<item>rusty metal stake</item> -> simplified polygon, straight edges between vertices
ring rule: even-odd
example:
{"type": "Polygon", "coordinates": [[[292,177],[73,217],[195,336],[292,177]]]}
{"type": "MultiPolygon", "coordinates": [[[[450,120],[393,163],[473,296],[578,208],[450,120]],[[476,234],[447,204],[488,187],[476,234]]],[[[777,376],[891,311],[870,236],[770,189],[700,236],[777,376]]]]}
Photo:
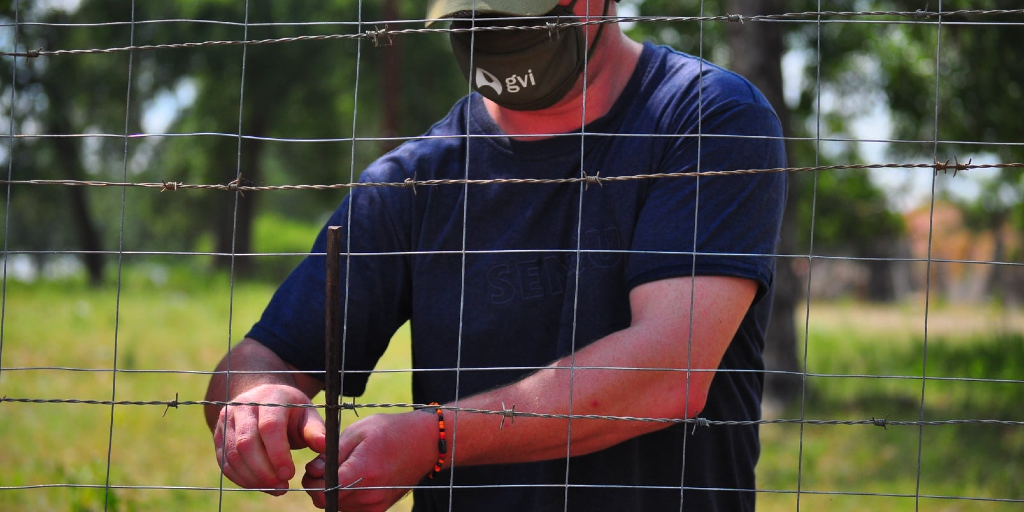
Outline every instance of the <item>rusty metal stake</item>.
{"type": "Polygon", "coordinates": [[[341,226],[330,226],[328,230],[326,257],[326,294],[325,363],[326,367],[325,384],[326,443],[325,460],[325,512],[338,512],[338,478],[339,456],[338,448],[340,432],[340,404],[341,382],[340,353],[341,338],[338,323],[340,278],[339,277],[341,226]]]}

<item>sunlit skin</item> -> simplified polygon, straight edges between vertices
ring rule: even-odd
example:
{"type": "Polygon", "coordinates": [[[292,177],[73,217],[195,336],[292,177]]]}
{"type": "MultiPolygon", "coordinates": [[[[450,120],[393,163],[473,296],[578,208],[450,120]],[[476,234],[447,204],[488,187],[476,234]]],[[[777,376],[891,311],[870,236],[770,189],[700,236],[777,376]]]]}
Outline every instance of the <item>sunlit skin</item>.
{"type": "MultiPolygon", "coordinates": [[[[521,412],[556,414],[589,414],[665,418],[692,418],[702,410],[716,368],[754,298],[757,286],[753,281],[729,277],[704,276],[667,279],[638,286],[630,292],[631,325],[589,345],[518,382],[443,406],[503,411],[503,403],[521,412]],[[633,371],[593,369],[566,371],[568,367],[687,368],[704,371],[633,371]]],[[[566,420],[519,417],[499,430],[497,415],[460,413],[443,411],[449,437],[446,467],[523,462],[565,457],[589,453],[667,426],[663,423],[617,421],[573,420],[570,441],[566,420]]],[[[225,408],[209,405],[205,411],[223,473],[241,487],[267,489],[268,494],[282,495],[297,474],[289,450],[307,448],[322,454],[326,443],[324,423],[315,409],[243,406],[225,408]]],[[[338,481],[342,485],[412,487],[433,470],[438,458],[438,420],[433,410],[368,416],[345,428],[340,437],[338,481]]],[[[323,388],[323,382],[307,374],[268,373],[295,369],[256,340],[245,339],[230,351],[230,369],[257,373],[231,374],[229,389],[224,373],[212,377],[206,399],[245,402],[307,404],[323,388]]],[[[627,38],[616,24],[607,24],[586,68],[586,118],[595,119],[607,112],[623,90],[640,57],[641,45],[627,38]]],[[[561,102],[540,112],[510,111],[488,101],[486,109],[508,135],[578,130],[582,123],[583,77],[561,102]]],[[[349,511],[384,511],[408,492],[402,488],[339,492],[339,508],[349,511]]],[[[322,455],[305,465],[300,485],[307,489],[323,489],[325,468],[322,455]]],[[[575,6],[577,15],[601,15],[605,0],[578,1],[575,6]]],[[[307,490],[317,508],[325,505],[323,491],[307,490]]],[[[596,27],[590,26],[587,41],[594,39],[596,27]]],[[[227,371],[227,356],[216,371],[227,371]]]]}

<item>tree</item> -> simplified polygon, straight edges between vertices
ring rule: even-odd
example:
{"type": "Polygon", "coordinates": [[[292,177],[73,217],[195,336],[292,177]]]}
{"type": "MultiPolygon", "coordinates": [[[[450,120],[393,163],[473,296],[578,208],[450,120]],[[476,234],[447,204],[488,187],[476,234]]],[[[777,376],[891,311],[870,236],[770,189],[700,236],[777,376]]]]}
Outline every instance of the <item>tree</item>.
{"type": "MultiPolygon", "coordinates": [[[[831,64],[822,66],[822,79],[855,98],[874,93],[885,103],[893,123],[893,138],[904,142],[890,146],[890,154],[918,161],[938,160],[965,163],[974,155],[1006,162],[1024,162],[1024,148],[1015,143],[1024,139],[1024,129],[1015,110],[1005,106],[1018,104],[1024,94],[1024,61],[1005,57],[1008,48],[1015,48],[1024,32],[1019,25],[1020,15],[994,14],[944,15],[940,26],[938,16],[889,24],[835,24],[821,41],[823,54],[831,56],[831,64]]],[[[1024,173],[1019,169],[1003,168],[981,184],[979,193],[971,199],[958,201],[969,226],[994,233],[996,244],[994,261],[1007,261],[1005,233],[1011,224],[1024,234],[1024,223],[1012,219],[1024,219],[1024,173]]],[[[941,4],[943,12],[959,10],[1011,9],[1019,7],[1017,2],[1002,0],[946,0],[941,4]]],[[[876,9],[911,12],[938,6],[921,1],[877,1],[876,9]]],[[[999,296],[1007,293],[1001,289],[1009,280],[1002,273],[1016,270],[996,264],[989,282],[999,296]]],[[[952,175],[939,174],[937,185],[941,188],[961,185],[952,175]]],[[[846,112],[833,119],[836,124],[848,123],[852,113],[846,112]]]]}
{"type": "MultiPolygon", "coordinates": [[[[3,88],[5,117],[17,120],[17,133],[35,130],[47,136],[12,146],[9,156],[14,179],[121,179],[125,163],[123,139],[67,137],[91,133],[119,134],[125,131],[128,55],[88,55],[73,59],[37,57],[5,60],[1,72],[6,77],[17,76],[17,84],[7,80],[3,88]],[[11,87],[17,88],[17,102],[10,105],[11,87]]],[[[63,247],[80,250],[91,284],[102,283],[104,265],[102,253],[113,247],[111,230],[104,230],[97,219],[118,214],[113,207],[95,207],[96,192],[80,187],[65,187],[60,191],[24,188],[11,191],[12,212],[7,235],[12,248],[40,251],[63,247]]],[[[69,22],[69,14],[62,10],[53,10],[42,14],[43,25],[17,27],[20,48],[76,48],[89,41],[108,46],[123,46],[129,43],[129,32],[123,27],[111,27],[101,31],[69,30],[53,24],[69,22]]],[[[81,19],[108,19],[119,16],[123,6],[96,3],[81,12],[81,19]]],[[[21,16],[30,16],[39,10],[33,2],[23,1],[18,4],[21,16]]],[[[138,114],[136,110],[127,116],[128,126],[138,126],[138,114]]]]}
{"type": "MultiPolygon", "coordinates": [[[[162,172],[173,179],[225,183],[236,179],[236,171],[249,184],[335,183],[349,181],[348,172],[356,173],[383,151],[395,147],[395,139],[377,143],[374,138],[417,134],[444,113],[436,107],[449,105],[465,86],[432,87],[438,84],[458,84],[454,64],[437,66],[437,59],[421,57],[445,53],[441,38],[416,35],[381,38],[379,47],[368,40],[331,40],[251,45],[245,51],[244,88],[242,81],[242,47],[167,52],[163,82],[170,84],[186,79],[197,88],[194,102],[185,106],[172,129],[187,132],[240,133],[244,136],[242,141],[229,136],[173,139],[165,146],[162,172]],[[302,144],[287,141],[298,139],[320,139],[326,142],[302,144]],[[412,45],[405,38],[417,38],[412,45]]],[[[249,40],[380,31],[399,17],[422,18],[421,3],[391,1],[381,7],[340,1],[312,4],[287,4],[279,2],[252,2],[248,16],[251,23],[277,22],[249,27],[249,40]],[[323,20],[337,23],[318,26],[276,24],[288,20],[323,20]]],[[[251,230],[260,194],[238,196],[237,227],[234,221],[234,202],[221,195],[211,195],[203,207],[215,213],[215,251],[223,253],[251,253],[251,230]]],[[[195,2],[147,3],[143,14],[150,18],[190,18],[244,21],[244,6],[237,2],[195,2]]],[[[245,35],[240,28],[193,24],[171,27],[152,37],[158,40],[241,40],[245,35]]],[[[299,203],[267,196],[268,206],[293,215],[318,218],[316,212],[337,204],[337,193],[319,194],[319,200],[309,200],[316,194],[307,192],[299,203]]],[[[237,270],[246,271],[248,259],[236,260],[237,270]]]]}
{"type": "MultiPolygon", "coordinates": [[[[100,138],[104,158],[90,160],[94,143],[48,135],[94,133],[123,134],[130,58],[132,63],[129,133],[139,133],[157,103],[172,104],[166,132],[186,137],[131,139],[128,143],[129,180],[224,184],[235,180],[262,185],[346,182],[370,161],[406,137],[422,133],[466,88],[453,62],[445,58],[447,39],[437,35],[382,36],[377,47],[368,40],[338,39],[250,45],[222,45],[95,54],[19,59],[18,105],[7,107],[23,126],[37,126],[46,137],[18,144],[15,150],[17,176],[70,179],[99,178],[121,181],[124,168],[125,139],[100,138]]],[[[25,0],[19,4],[22,23],[27,17],[45,24],[18,27],[21,48],[70,49],[103,48],[189,42],[272,39],[296,36],[350,34],[383,29],[398,18],[421,19],[424,6],[411,0],[385,2],[384,8],[341,1],[301,4],[261,1],[245,3],[225,0],[193,0],[178,2],[138,2],[133,5],[85,0],[73,11],[41,11],[25,0]],[[93,27],[72,26],[91,21],[106,23],[93,27]]],[[[315,222],[338,203],[338,192],[304,192],[301,201],[286,193],[249,193],[236,197],[217,191],[159,194],[129,189],[124,241],[127,249],[190,251],[212,239],[209,249],[224,254],[252,252],[252,223],[260,206],[315,222]]],[[[80,187],[17,187],[14,191],[11,240],[38,239],[27,248],[50,249],[63,245],[45,236],[79,237],[89,259],[103,238],[108,251],[120,228],[113,222],[95,222],[88,198],[106,192],[80,187]],[[24,214],[46,197],[46,211],[62,211],[61,192],[71,197],[79,212],[42,221],[41,214],[24,214]],[[76,229],[54,225],[59,217],[72,217],[83,224],[76,229]]],[[[238,258],[234,264],[241,273],[251,269],[249,258],[238,258]]],[[[99,201],[100,209],[114,202],[99,201]]]]}

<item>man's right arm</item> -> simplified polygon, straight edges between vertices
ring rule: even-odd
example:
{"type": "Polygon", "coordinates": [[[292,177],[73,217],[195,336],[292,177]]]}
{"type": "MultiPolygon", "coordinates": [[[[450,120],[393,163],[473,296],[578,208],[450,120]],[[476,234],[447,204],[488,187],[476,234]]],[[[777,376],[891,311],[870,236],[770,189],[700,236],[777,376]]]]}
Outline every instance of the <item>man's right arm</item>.
{"type": "MultiPolygon", "coordinates": [[[[205,406],[206,421],[213,434],[218,461],[226,477],[242,487],[267,489],[270,494],[283,494],[295,472],[290,449],[309,448],[321,454],[325,448],[325,431],[323,421],[316,409],[311,407],[294,407],[242,405],[224,406],[210,404],[205,406]]],[[[322,382],[308,375],[295,372],[296,368],[286,363],[275,353],[254,339],[247,338],[232,349],[221,361],[211,379],[206,396],[207,401],[249,402],[267,404],[312,405],[310,399],[322,389],[322,382]],[[231,374],[227,373],[229,359],[231,374]]]]}

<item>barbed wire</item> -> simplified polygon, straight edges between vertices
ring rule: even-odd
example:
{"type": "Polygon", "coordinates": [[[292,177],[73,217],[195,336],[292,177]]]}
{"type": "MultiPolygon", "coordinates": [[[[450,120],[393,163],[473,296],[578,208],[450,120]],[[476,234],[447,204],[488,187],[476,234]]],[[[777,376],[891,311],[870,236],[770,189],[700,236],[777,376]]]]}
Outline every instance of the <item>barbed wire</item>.
{"type": "Polygon", "coordinates": [[[300,190],[330,190],[379,187],[392,187],[409,188],[414,191],[421,186],[459,185],[518,184],[584,184],[588,188],[593,185],[601,186],[605,183],[637,180],[667,178],[690,178],[771,173],[834,171],[842,170],[913,169],[931,169],[935,172],[952,173],[954,177],[960,172],[979,169],[1024,169],[1024,163],[990,163],[984,164],[964,163],[947,161],[928,163],[901,163],[841,164],[816,166],[688,172],[679,172],[614,176],[586,175],[573,178],[505,178],[483,179],[424,179],[408,178],[400,182],[352,182],[325,184],[255,185],[241,177],[224,184],[208,184],[173,181],[149,182],[123,182],[92,180],[52,179],[0,180],[0,185],[40,185],[106,187],[127,187],[157,189],[161,192],[195,189],[200,190],[216,190],[241,193],[261,191],[300,190]]]}
{"type": "MultiPolygon", "coordinates": [[[[328,137],[282,137],[206,131],[189,132],[135,133],[130,134],[93,132],[85,133],[13,133],[6,136],[12,139],[24,140],[45,139],[151,139],[176,138],[217,137],[254,141],[282,143],[326,143],[373,142],[401,144],[413,140],[451,139],[453,135],[422,135],[328,137]]],[[[687,133],[683,134],[649,133],[570,132],[566,133],[546,133],[516,134],[515,139],[530,140],[586,136],[597,138],[689,139],[706,138],[754,140],[779,140],[789,142],[808,142],[869,143],[915,145],[933,145],[935,141],[898,138],[874,138],[852,137],[835,134],[828,136],[798,136],[794,135],[778,136],[714,133],[687,133]]],[[[981,153],[987,146],[1002,147],[1024,147],[1024,141],[994,141],[951,139],[941,139],[939,143],[962,146],[978,146],[981,153]]],[[[485,134],[463,134],[456,136],[460,139],[493,139],[505,135],[485,134]]]]}
{"type": "MultiPolygon", "coordinates": [[[[950,18],[979,15],[1011,15],[1024,13],[1024,9],[971,9],[944,11],[932,11],[926,8],[913,11],[879,10],[869,11],[804,11],[763,15],[744,15],[727,13],[720,15],[692,16],[608,16],[590,15],[591,20],[615,20],[621,22],[662,21],[727,21],[734,22],[757,21],[774,21],[794,19],[812,21],[828,21],[828,18],[842,18],[842,22],[849,22],[851,17],[889,17],[923,19],[935,19],[940,15],[944,18],[943,23],[956,22],[950,18]]],[[[223,20],[188,18],[167,18],[148,20],[93,22],[43,22],[29,21],[0,23],[0,27],[27,26],[38,26],[72,28],[91,28],[116,26],[170,24],[176,23],[203,24],[253,28],[266,27],[356,26],[362,26],[383,23],[422,25],[430,21],[449,22],[457,18],[354,21],[328,21],[246,22],[223,20]]],[[[551,19],[543,16],[520,16],[510,17],[488,16],[488,21],[551,19]]]]}
{"type": "MultiPolygon", "coordinates": [[[[641,23],[728,22],[735,23],[789,21],[810,21],[818,23],[824,18],[873,18],[886,17],[918,23],[941,18],[943,23],[948,23],[950,18],[973,16],[1008,16],[1024,14],[1024,9],[970,9],[942,12],[918,9],[914,11],[811,11],[758,15],[727,14],[708,16],[647,16],[595,17],[585,21],[565,22],[557,18],[542,25],[514,26],[483,26],[464,28],[418,28],[388,29],[390,23],[423,23],[427,21],[454,21],[451,17],[439,20],[398,20],[360,23],[359,25],[376,24],[375,29],[356,33],[307,35],[249,40],[220,40],[84,49],[65,49],[47,50],[42,48],[28,51],[0,52],[0,56],[33,58],[41,57],[171,49],[182,49],[217,46],[260,45],[315,41],[354,40],[365,40],[373,42],[376,46],[393,44],[393,37],[412,34],[444,34],[464,32],[542,30],[552,31],[570,27],[619,23],[641,23]]],[[[514,19],[551,20],[549,17],[518,17],[514,19]]],[[[498,21],[504,18],[490,18],[498,21]]]]}
{"type": "MultiPolygon", "coordinates": [[[[1024,421],[979,418],[932,420],[888,420],[889,415],[864,419],[832,419],[776,418],[753,420],[715,420],[704,418],[666,418],[589,414],[540,413],[516,410],[514,405],[498,410],[448,406],[439,407],[450,412],[499,416],[503,420],[496,428],[503,429],[505,419],[526,418],[573,420],[597,420],[694,425],[694,433],[698,427],[770,425],[776,424],[833,425],[869,425],[887,428],[891,426],[935,426],[971,424],[976,425],[1024,426],[1024,421]]],[[[361,409],[437,409],[436,405],[412,403],[370,403],[358,404],[351,402],[333,406],[309,403],[279,403],[242,401],[178,400],[177,396],[172,400],[144,400],[56,399],[9,397],[0,397],[0,407],[5,403],[38,404],[68,404],[114,406],[161,406],[165,408],[164,415],[171,409],[187,406],[198,406],[235,407],[242,406],[310,409],[335,409],[357,411],[361,409]]]]}

